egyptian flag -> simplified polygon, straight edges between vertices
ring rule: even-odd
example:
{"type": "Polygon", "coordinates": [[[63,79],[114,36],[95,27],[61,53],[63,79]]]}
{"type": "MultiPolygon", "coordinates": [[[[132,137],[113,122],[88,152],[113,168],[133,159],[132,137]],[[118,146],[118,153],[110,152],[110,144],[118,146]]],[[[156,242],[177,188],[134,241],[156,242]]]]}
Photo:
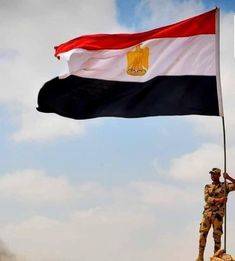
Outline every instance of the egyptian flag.
{"type": "Polygon", "coordinates": [[[48,113],[56,113],[62,116],[77,119],[86,119],[98,117],[121,117],[130,118],[163,115],[186,115],[193,114],[222,116],[223,114],[219,74],[219,63],[218,8],[208,12],[171,25],[144,32],[131,34],[98,34],[81,36],[55,47],[55,57],[67,59],[68,65],[68,74],[53,79],[45,83],[38,94],[38,111],[48,113]]]}

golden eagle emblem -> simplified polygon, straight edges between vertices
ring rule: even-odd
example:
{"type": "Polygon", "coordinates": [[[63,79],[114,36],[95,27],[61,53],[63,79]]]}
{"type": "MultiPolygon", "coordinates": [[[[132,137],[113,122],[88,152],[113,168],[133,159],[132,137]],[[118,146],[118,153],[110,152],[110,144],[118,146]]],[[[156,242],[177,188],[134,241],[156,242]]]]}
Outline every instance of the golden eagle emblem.
{"type": "Polygon", "coordinates": [[[132,76],[143,76],[147,71],[149,67],[149,48],[147,47],[141,48],[140,44],[139,46],[138,44],[135,48],[127,53],[127,74],[128,74],[132,76]]]}

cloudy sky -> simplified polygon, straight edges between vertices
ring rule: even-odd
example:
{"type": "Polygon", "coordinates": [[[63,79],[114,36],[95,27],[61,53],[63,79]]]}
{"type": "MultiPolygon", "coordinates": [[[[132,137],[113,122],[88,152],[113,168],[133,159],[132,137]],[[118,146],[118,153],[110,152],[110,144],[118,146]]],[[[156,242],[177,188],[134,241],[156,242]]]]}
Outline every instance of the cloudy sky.
{"type": "MultiPolygon", "coordinates": [[[[36,111],[38,91],[45,82],[64,72],[66,65],[54,57],[54,46],[82,34],[102,33],[137,32],[169,24],[209,10],[217,6],[221,8],[221,74],[227,138],[227,170],[235,178],[235,135],[233,131],[235,124],[235,87],[234,28],[235,0],[229,0],[66,0],[0,0],[0,135],[0,261],[120,261],[171,260],[186,261],[195,259],[198,247],[198,231],[203,205],[203,188],[205,183],[210,182],[208,171],[213,167],[223,167],[223,147],[221,118],[201,116],[153,117],[138,119],[125,119],[111,118],[76,121],[55,115],[43,114],[36,111]]],[[[230,195],[228,206],[227,251],[235,255],[235,193],[230,195]]],[[[210,233],[206,256],[212,255],[212,236],[210,233]]]]}

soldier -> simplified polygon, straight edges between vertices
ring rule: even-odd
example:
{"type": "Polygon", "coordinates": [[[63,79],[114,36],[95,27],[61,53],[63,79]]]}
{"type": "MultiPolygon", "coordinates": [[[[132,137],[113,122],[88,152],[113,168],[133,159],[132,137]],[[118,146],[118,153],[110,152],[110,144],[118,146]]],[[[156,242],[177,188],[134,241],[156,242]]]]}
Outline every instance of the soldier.
{"type": "Polygon", "coordinates": [[[222,227],[224,214],[225,204],[227,201],[227,194],[231,191],[235,191],[235,180],[226,173],[223,174],[223,177],[232,183],[226,183],[226,194],[225,191],[225,182],[220,182],[221,170],[218,168],[214,168],[209,172],[211,175],[212,184],[205,185],[204,192],[204,198],[206,203],[204,207],[202,222],[200,224],[200,228],[199,233],[200,231],[199,246],[199,253],[198,257],[195,261],[204,261],[204,251],[205,249],[207,236],[211,226],[213,227],[214,249],[214,253],[218,251],[221,247],[221,237],[223,233],[222,227]]]}

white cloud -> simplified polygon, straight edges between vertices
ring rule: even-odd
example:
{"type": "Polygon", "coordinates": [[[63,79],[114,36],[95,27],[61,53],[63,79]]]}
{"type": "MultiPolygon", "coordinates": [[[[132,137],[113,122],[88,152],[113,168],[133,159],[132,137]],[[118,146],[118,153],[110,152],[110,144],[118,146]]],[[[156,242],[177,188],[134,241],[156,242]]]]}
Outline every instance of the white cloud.
{"type": "MultiPolygon", "coordinates": [[[[0,179],[0,188],[1,192],[0,199],[6,202],[10,200],[21,206],[22,213],[26,209],[35,209],[44,205],[56,205],[64,215],[51,217],[47,217],[47,209],[41,210],[41,215],[27,214],[23,219],[5,222],[0,222],[1,235],[7,244],[19,258],[19,260],[36,261],[55,261],[80,260],[89,261],[94,259],[98,261],[119,260],[129,261],[134,260],[145,260],[145,256],[153,258],[163,255],[164,249],[153,251],[154,247],[158,248],[164,236],[165,230],[163,226],[165,218],[164,210],[171,214],[176,211],[181,211],[186,206],[190,208],[198,205],[198,200],[189,189],[180,189],[172,185],[166,185],[156,182],[133,182],[122,186],[113,186],[108,188],[94,183],[75,183],[63,177],[57,177],[47,176],[43,171],[28,170],[2,175],[0,179]],[[87,202],[95,207],[90,208],[87,202]],[[80,207],[82,201],[85,208],[80,207]],[[71,205],[67,210],[65,205],[71,205]]],[[[181,220],[178,225],[182,225],[181,220]]]]}
{"type": "MultiPolygon", "coordinates": [[[[183,203],[184,207],[185,206],[198,203],[198,197],[196,197],[191,188],[187,188],[178,187],[173,184],[166,184],[159,182],[147,182],[141,181],[143,182],[132,182],[126,187],[124,191],[118,191],[115,193],[124,194],[127,203],[130,197],[133,205],[135,200],[144,205],[154,207],[162,207],[167,208],[172,210],[175,209],[179,210],[183,203]],[[133,196],[130,196],[131,192],[133,196]],[[168,196],[162,196],[167,195],[168,196]],[[129,194],[129,198],[128,197],[129,194]]],[[[120,200],[120,195],[119,198],[120,200]]]]}
{"type": "Polygon", "coordinates": [[[23,170],[8,174],[1,175],[0,180],[0,187],[1,191],[0,200],[13,200],[17,202],[37,204],[61,204],[66,202],[70,200],[75,195],[75,191],[66,179],[62,177],[52,177],[45,175],[43,171],[31,170],[23,170]]]}
{"type": "Polygon", "coordinates": [[[156,169],[157,173],[163,174],[164,175],[168,175],[174,178],[183,182],[195,182],[199,183],[206,180],[205,177],[208,178],[208,175],[206,175],[212,167],[218,167],[222,168],[223,164],[223,148],[217,145],[213,144],[204,144],[203,146],[192,152],[171,160],[168,168],[164,170],[162,169],[156,169]]]}
{"type": "Polygon", "coordinates": [[[196,203],[197,199],[191,194],[191,190],[178,188],[174,185],[167,184],[163,184],[159,182],[132,182],[120,187],[121,186],[104,187],[99,184],[93,182],[77,183],[70,181],[67,177],[59,176],[49,176],[43,171],[30,169],[28,170],[21,170],[1,175],[0,180],[0,188],[1,192],[0,197],[0,201],[9,200],[15,202],[37,206],[57,204],[64,205],[69,202],[77,203],[81,202],[85,203],[93,202],[96,204],[98,199],[100,204],[104,204],[105,205],[111,203],[120,204],[127,207],[130,205],[135,205],[136,201],[139,205],[152,206],[163,206],[169,208],[178,207],[178,198],[182,199],[180,204],[190,205],[192,202],[196,203]],[[162,197],[166,190],[167,192],[167,197],[162,197]]]}
{"type": "Polygon", "coordinates": [[[64,120],[59,120],[55,117],[44,118],[35,113],[37,101],[37,94],[43,83],[62,73],[65,68],[65,64],[55,58],[53,47],[58,44],[82,34],[86,34],[98,32],[112,32],[122,31],[126,29],[120,27],[116,19],[116,8],[114,0],[103,0],[98,2],[93,0],[67,1],[44,1],[14,0],[7,3],[6,1],[1,5],[0,14],[1,18],[0,31],[4,37],[0,44],[0,102],[10,110],[10,121],[16,124],[17,129],[13,134],[13,139],[17,141],[24,141],[49,140],[60,136],[79,135],[83,133],[83,126],[78,123],[70,123],[64,120]]]}
{"type": "Polygon", "coordinates": [[[21,127],[12,135],[12,139],[18,142],[25,141],[37,141],[45,142],[49,140],[55,140],[59,137],[66,136],[80,136],[84,134],[85,130],[85,126],[83,123],[71,120],[66,118],[62,118],[57,115],[39,115],[38,116],[39,112],[29,110],[21,114],[19,118],[21,119],[21,127]]]}
{"type": "Polygon", "coordinates": [[[43,217],[36,216],[15,225],[9,225],[1,228],[5,239],[10,240],[16,246],[14,250],[17,253],[22,253],[30,260],[36,261],[81,260],[87,261],[94,260],[100,261],[117,260],[121,258],[123,260],[131,260],[128,256],[135,256],[135,246],[137,243],[135,237],[136,230],[145,231],[152,223],[148,223],[149,217],[145,214],[131,212],[131,211],[123,213],[114,209],[107,209],[99,208],[86,211],[75,213],[65,221],[60,221],[43,217]]]}
{"type": "MultiPolygon", "coordinates": [[[[87,261],[94,260],[98,261],[121,260],[125,261],[153,259],[167,257],[167,260],[175,259],[185,261],[196,255],[198,240],[198,228],[200,216],[202,209],[203,192],[201,187],[192,185],[180,186],[173,184],[164,184],[160,182],[142,181],[134,182],[121,186],[106,187],[95,183],[78,183],[63,177],[56,177],[48,176],[44,172],[32,170],[2,175],[0,179],[0,208],[2,203],[1,199],[14,201],[23,213],[27,210],[25,215],[17,218],[4,221],[6,213],[2,213],[0,223],[1,235],[9,248],[15,253],[19,261],[71,261],[82,260],[87,261]],[[49,204],[52,208],[56,207],[61,214],[52,213],[41,206],[49,204]],[[38,206],[41,214],[35,214],[38,206]],[[34,210],[29,213],[29,209],[34,210]]],[[[235,229],[234,224],[230,228],[230,234],[235,229]]],[[[209,243],[207,252],[211,250],[209,243]]],[[[209,242],[213,241],[210,236],[209,242]]]]}
{"type": "MultiPolygon", "coordinates": [[[[5,240],[15,246],[14,251],[18,254],[26,257],[31,261],[53,261],[82,260],[86,261],[95,260],[99,261],[120,260],[124,261],[154,259],[166,256],[167,252],[167,260],[171,260],[173,257],[181,255],[182,260],[188,260],[197,239],[197,232],[192,238],[192,232],[195,232],[197,225],[182,227],[182,222],[174,220],[173,212],[169,213],[173,216],[167,220],[170,222],[178,222],[176,229],[170,230],[167,227],[167,222],[163,223],[158,217],[159,213],[164,210],[160,207],[156,212],[150,209],[133,208],[131,205],[127,208],[119,205],[112,205],[108,207],[98,207],[91,209],[76,211],[64,220],[53,219],[41,216],[34,216],[22,222],[1,226],[1,230],[5,240]],[[184,246],[188,246],[188,251],[181,252],[184,246]],[[181,227],[181,233],[176,235],[176,231],[181,227]],[[168,249],[174,250],[169,253],[168,249]],[[180,244],[182,248],[177,248],[180,244]]],[[[169,227],[172,227],[172,223],[169,223],[169,227]]]]}
{"type": "MultiPolygon", "coordinates": [[[[165,221],[159,220],[158,216],[164,209],[160,208],[155,212],[149,208],[141,209],[135,209],[131,206],[123,209],[122,206],[113,205],[109,207],[97,207],[92,209],[82,210],[78,210],[65,219],[61,220],[49,218],[45,216],[33,216],[23,221],[12,224],[1,225],[1,233],[4,237],[7,243],[10,244],[16,254],[23,256],[29,261],[53,261],[82,260],[87,261],[94,260],[98,261],[121,260],[125,261],[153,259],[178,260],[185,261],[191,258],[196,258],[199,233],[198,232],[199,221],[197,222],[181,221],[174,212],[170,212],[168,217],[165,215],[165,221]]],[[[210,234],[208,238],[208,242],[206,256],[209,257],[212,252],[212,235],[210,234]]],[[[187,208],[182,214],[182,219],[187,215],[191,208],[187,208]]],[[[233,233],[234,229],[230,227],[230,233],[233,233]]]]}
{"type": "MultiPolygon", "coordinates": [[[[215,167],[221,168],[222,172],[224,168],[224,147],[216,144],[204,144],[197,149],[189,153],[181,155],[181,156],[171,159],[167,168],[164,168],[159,164],[156,158],[156,165],[154,161],[153,164],[157,174],[161,176],[162,175],[173,178],[175,181],[179,181],[185,183],[189,183],[197,185],[206,183],[210,182],[210,177],[207,175],[212,168],[215,167]]],[[[235,153],[235,147],[227,148],[226,167],[226,171],[232,175],[235,169],[234,159],[235,153]]]]}

